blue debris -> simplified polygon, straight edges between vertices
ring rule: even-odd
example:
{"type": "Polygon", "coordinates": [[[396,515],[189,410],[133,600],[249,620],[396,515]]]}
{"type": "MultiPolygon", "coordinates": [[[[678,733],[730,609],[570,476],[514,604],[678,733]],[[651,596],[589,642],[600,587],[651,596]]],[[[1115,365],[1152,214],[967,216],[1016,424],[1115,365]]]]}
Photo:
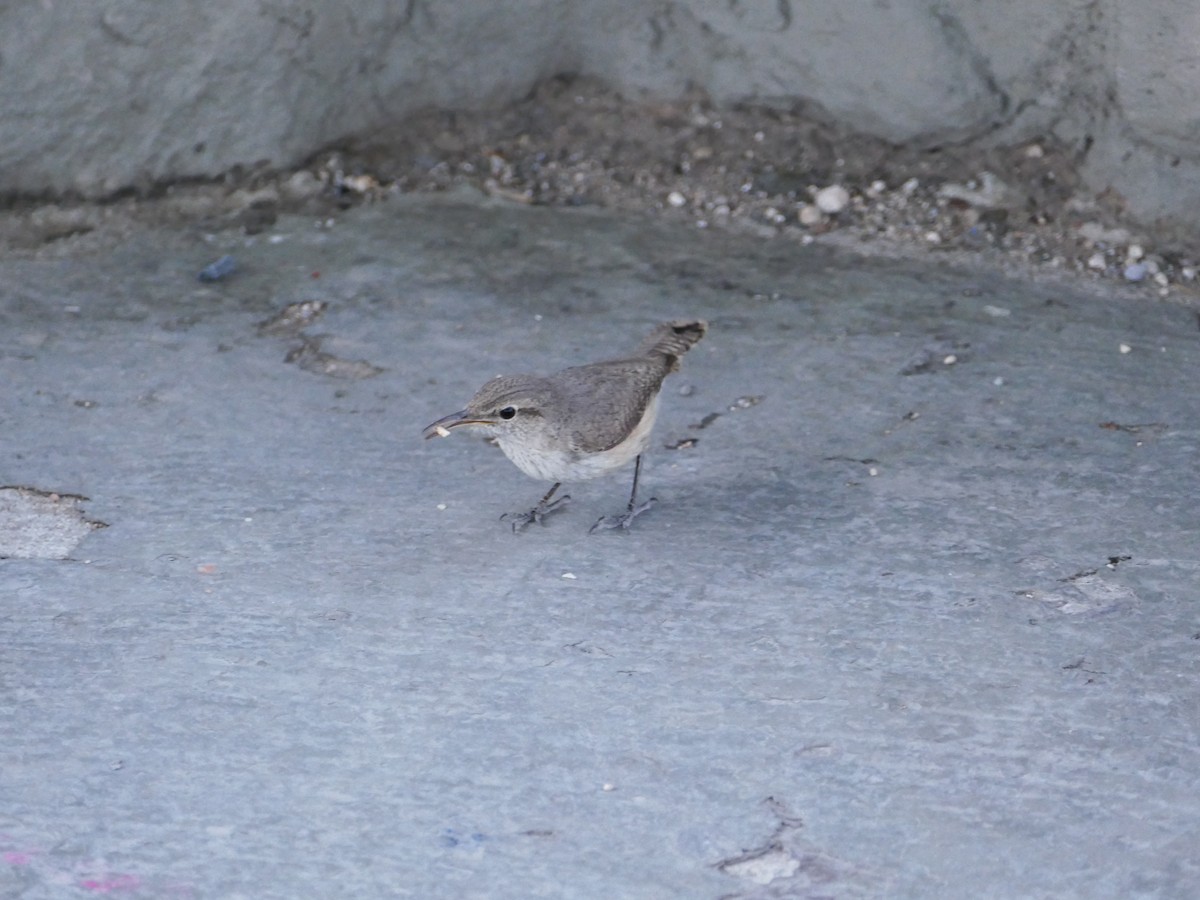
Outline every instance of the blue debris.
{"type": "Polygon", "coordinates": [[[205,282],[213,282],[218,281],[232,274],[236,269],[236,259],[231,255],[224,255],[201,270],[197,276],[198,280],[205,282]]]}

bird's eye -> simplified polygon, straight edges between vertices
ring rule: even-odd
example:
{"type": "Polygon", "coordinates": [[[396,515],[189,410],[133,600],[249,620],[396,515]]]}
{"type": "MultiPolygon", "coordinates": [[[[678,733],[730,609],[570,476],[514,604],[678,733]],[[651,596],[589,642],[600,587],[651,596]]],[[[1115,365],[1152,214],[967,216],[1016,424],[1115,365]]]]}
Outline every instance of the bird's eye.
{"type": "Polygon", "coordinates": [[[517,413],[517,409],[511,406],[507,406],[499,411],[500,418],[507,420],[512,419],[517,413]]]}

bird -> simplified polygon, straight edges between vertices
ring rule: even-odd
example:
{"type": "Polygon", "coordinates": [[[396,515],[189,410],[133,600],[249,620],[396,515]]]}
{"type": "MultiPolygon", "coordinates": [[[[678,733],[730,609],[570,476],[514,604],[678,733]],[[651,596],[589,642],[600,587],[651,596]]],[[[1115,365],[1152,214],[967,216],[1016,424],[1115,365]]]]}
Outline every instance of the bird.
{"type": "Polygon", "coordinates": [[[659,409],[662,383],[667,375],[679,369],[681,357],[705,336],[709,324],[700,318],[662,322],[650,332],[630,355],[568,368],[549,375],[525,374],[499,375],[486,382],[463,408],[432,423],[421,431],[425,439],[449,436],[455,428],[473,427],[491,436],[505,454],[526,476],[554,483],[532,510],[501,515],[516,533],[562,507],[570,498],[568,494],[552,499],[563,484],[603,476],[634,462],[633,485],[625,512],[601,517],[590,529],[629,529],[634,519],[658,501],[652,497],[639,505],[637,498],[642,456],[648,445],[659,409]]]}

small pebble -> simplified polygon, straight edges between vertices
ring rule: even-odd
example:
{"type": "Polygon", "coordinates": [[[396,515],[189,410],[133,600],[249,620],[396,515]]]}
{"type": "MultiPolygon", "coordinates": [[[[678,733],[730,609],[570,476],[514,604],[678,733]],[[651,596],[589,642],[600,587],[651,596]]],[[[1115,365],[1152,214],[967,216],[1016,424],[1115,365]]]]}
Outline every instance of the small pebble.
{"type": "Polygon", "coordinates": [[[824,215],[819,208],[814,205],[806,204],[800,208],[798,214],[798,220],[801,225],[808,226],[814,226],[824,221],[824,215]]]}
{"type": "Polygon", "coordinates": [[[818,191],[814,197],[814,202],[820,211],[829,214],[835,214],[841,211],[848,205],[850,198],[848,191],[840,185],[831,185],[818,191]]]}
{"type": "Polygon", "coordinates": [[[679,396],[692,396],[695,392],[695,386],[691,384],[683,384],[678,390],[679,396]]]}
{"type": "Polygon", "coordinates": [[[670,206],[677,208],[684,206],[687,201],[683,194],[677,191],[671,191],[667,197],[667,201],[670,206]]]}
{"type": "Polygon", "coordinates": [[[909,179],[902,184],[900,189],[902,193],[909,195],[913,194],[919,188],[920,184],[919,179],[914,177],[909,179]]]}
{"type": "Polygon", "coordinates": [[[568,580],[576,580],[577,576],[571,572],[564,572],[561,577],[568,580]]]}
{"type": "Polygon", "coordinates": [[[997,377],[993,379],[993,385],[999,387],[1004,385],[1004,377],[997,377]]]}
{"type": "Polygon", "coordinates": [[[940,234],[936,231],[932,231],[925,232],[924,237],[925,241],[931,244],[939,244],[942,239],[940,234]]]}
{"type": "Polygon", "coordinates": [[[436,507],[439,511],[443,511],[447,509],[447,504],[443,503],[439,503],[436,507]]]}
{"type": "Polygon", "coordinates": [[[1132,349],[1130,345],[1123,343],[1119,344],[1119,352],[1122,354],[1129,354],[1132,349]]]}
{"type": "Polygon", "coordinates": [[[1187,281],[1191,281],[1195,280],[1197,273],[1196,267],[1190,266],[1185,266],[1180,269],[1180,274],[1183,280],[1187,281]]]}
{"type": "Polygon", "coordinates": [[[1044,155],[1044,151],[1041,145],[1035,143],[1028,146],[1024,152],[1026,157],[1031,159],[1042,158],[1044,155]]]}
{"type": "Polygon", "coordinates": [[[1011,311],[1007,308],[990,305],[984,305],[984,312],[990,316],[999,318],[1011,316],[1011,311]]]}
{"type": "Polygon", "coordinates": [[[1143,247],[1138,244],[1131,244],[1127,249],[1126,257],[1131,262],[1135,262],[1141,259],[1145,255],[1143,247]]]}
{"type": "Polygon", "coordinates": [[[949,354],[942,359],[943,364],[949,366],[954,364],[958,361],[957,356],[953,354],[949,354]]]}
{"type": "Polygon", "coordinates": [[[1089,257],[1087,261],[1087,266],[1091,269],[1098,270],[1102,270],[1106,268],[1107,262],[1104,254],[1100,252],[1096,252],[1089,257]]]}
{"type": "Polygon", "coordinates": [[[1160,271],[1153,275],[1153,279],[1155,283],[1162,287],[1166,287],[1169,283],[1168,275],[1160,271]]]}
{"type": "Polygon", "coordinates": [[[1140,282],[1146,277],[1147,271],[1146,266],[1139,262],[1134,262],[1126,266],[1123,272],[1123,277],[1130,282],[1140,282]]]}
{"type": "Polygon", "coordinates": [[[868,475],[871,477],[876,477],[879,473],[877,467],[870,467],[868,470],[868,475]]]}

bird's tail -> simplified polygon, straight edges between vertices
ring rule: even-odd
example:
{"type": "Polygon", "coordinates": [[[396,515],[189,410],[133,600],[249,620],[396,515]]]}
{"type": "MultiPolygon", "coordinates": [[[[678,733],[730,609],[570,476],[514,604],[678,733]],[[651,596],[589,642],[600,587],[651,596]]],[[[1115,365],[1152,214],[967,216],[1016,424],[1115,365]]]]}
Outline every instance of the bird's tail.
{"type": "Polygon", "coordinates": [[[678,320],[662,323],[642,341],[635,354],[642,357],[661,356],[667,360],[670,372],[677,371],[679,367],[679,358],[703,338],[707,331],[708,325],[706,321],[698,320],[678,320]]]}

